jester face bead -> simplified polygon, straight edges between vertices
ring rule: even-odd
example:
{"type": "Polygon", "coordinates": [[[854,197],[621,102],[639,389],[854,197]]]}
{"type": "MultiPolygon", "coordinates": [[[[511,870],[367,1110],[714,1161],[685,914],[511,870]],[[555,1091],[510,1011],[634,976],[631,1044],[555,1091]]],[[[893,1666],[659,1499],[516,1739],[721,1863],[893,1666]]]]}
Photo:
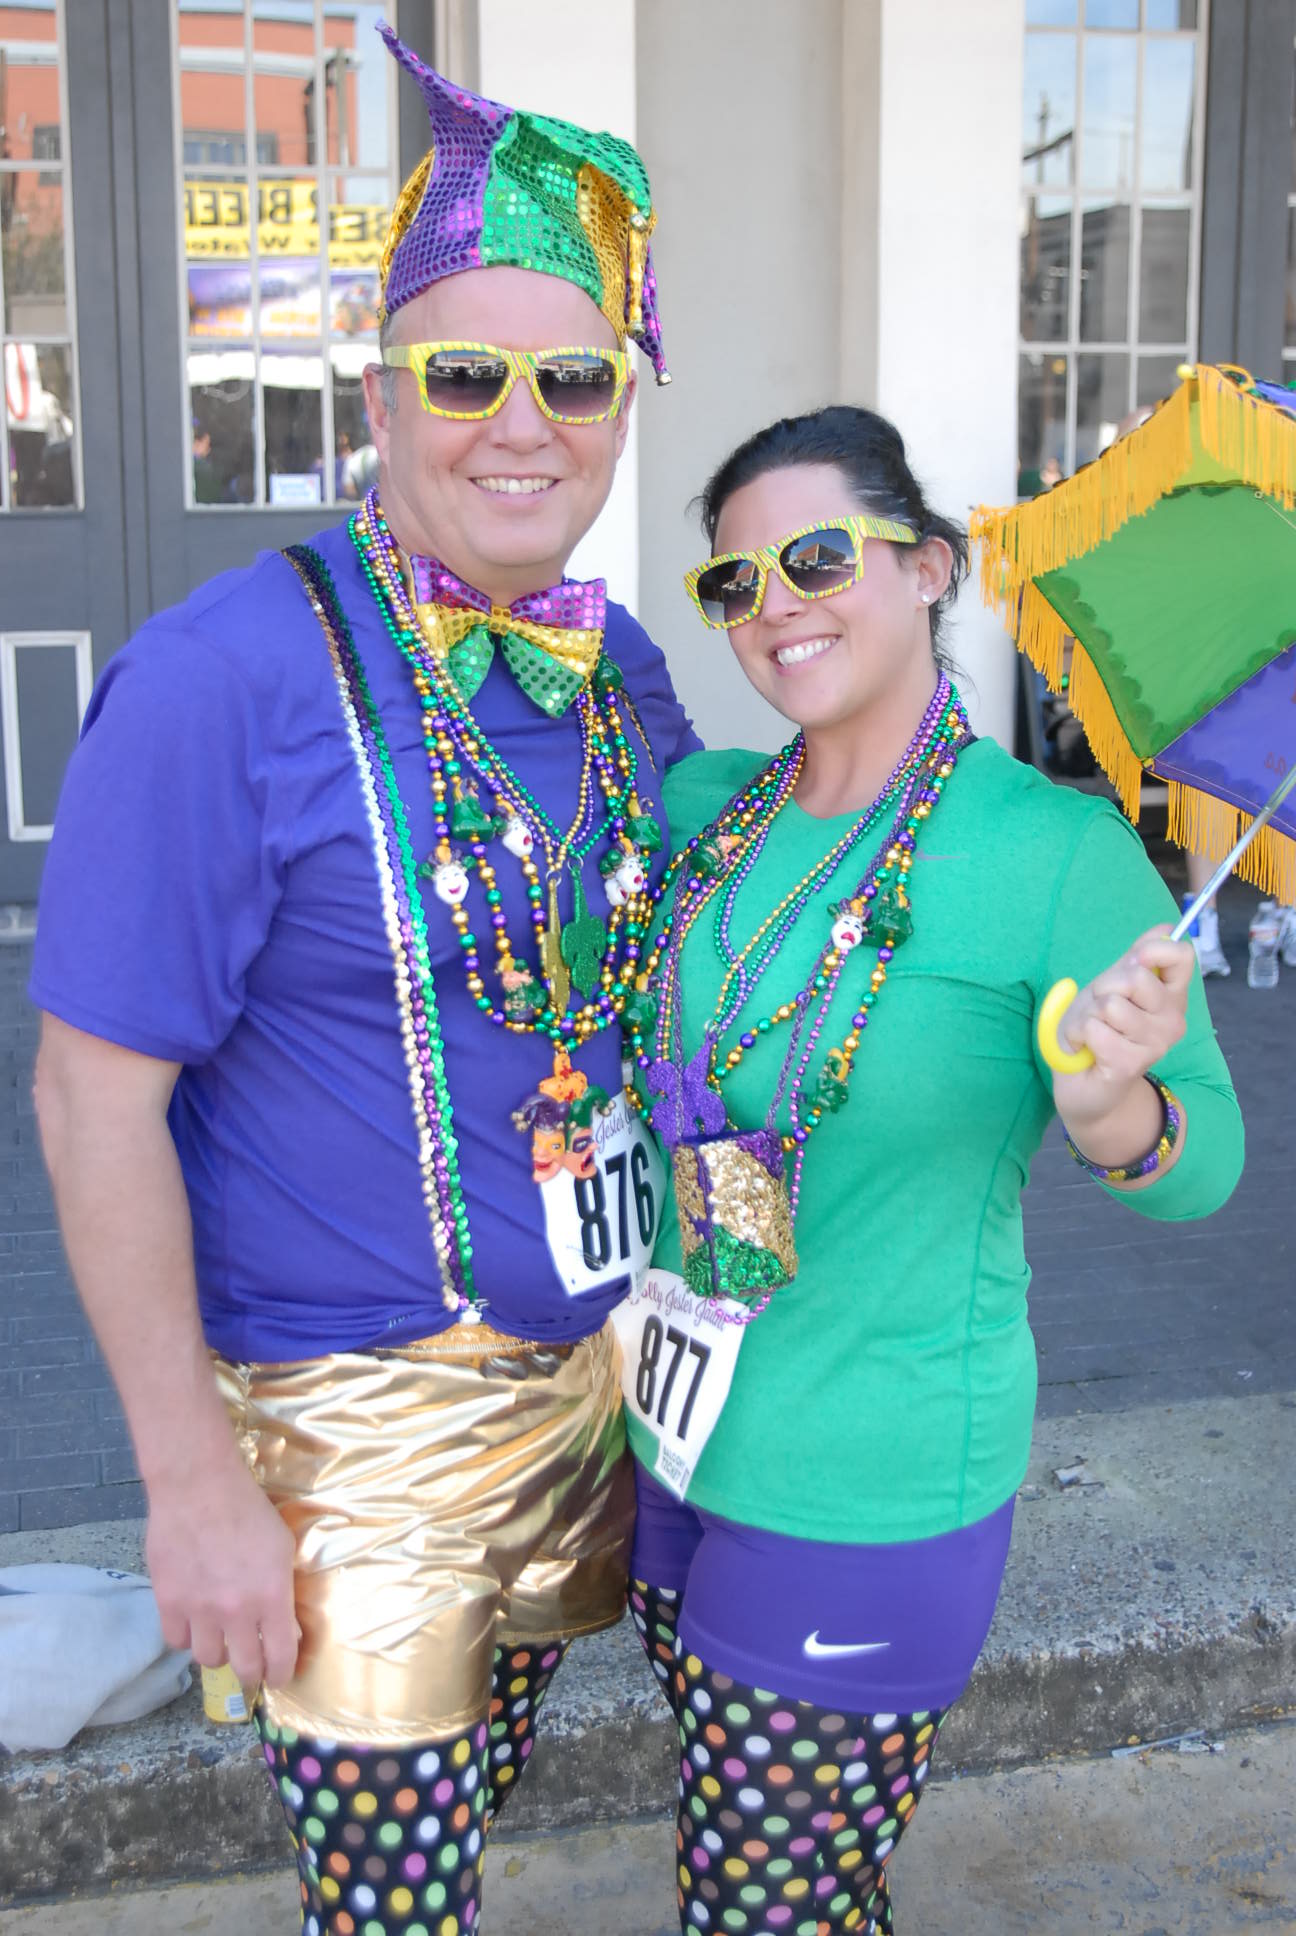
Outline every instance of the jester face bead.
{"type": "Polygon", "coordinates": [[[434,891],[438,899],[452,908],[462,905],[469,891],[469,877],[463,865],[455,859],[437,864],[432,879],[434,891]]]}
{"type": "Polygon", "coordinates": [[[859,946],[864,938],[865,927],[864,918],[860,915],[848,912],[841,915],[835,922],[831,931],[832,943],[839,952],[844,954],[859,946]]]}
{"type": "Polygon", "coordinates": [[[614,907],[624,906],[633,896],[641,894],[647,889],[647,875],[642,863],[637,856],[627,855],[614,870],[604,877],[604,887],[609,904],[614,907]]]}
{"type": "Polygon", "coordinates": [[[529,859],[532,853],[534,842],[531,832],[525,821],[519,815],[513,815],[507,820],[502,837],[503,844],[507,851],[520,859],[529,859]]]}

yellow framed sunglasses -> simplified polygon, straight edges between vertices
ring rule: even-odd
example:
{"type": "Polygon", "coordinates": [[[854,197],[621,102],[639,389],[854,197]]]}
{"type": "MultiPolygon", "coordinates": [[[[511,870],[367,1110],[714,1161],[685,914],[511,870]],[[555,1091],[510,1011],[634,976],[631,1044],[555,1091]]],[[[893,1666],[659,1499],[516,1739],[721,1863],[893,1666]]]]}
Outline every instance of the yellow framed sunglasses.
{"type": "Polygon", "coordinates": [[[520,378],[526,381],[538,408],[551,421],[571,425],[599,424],[615,416],[622,405],[629,372],[629,352],[598,347],[561,347],[533,350],[517,350],[476,342],[436,342],[388,346],[381,354],[386,366],[411,369],[417,378],[423,407],[435,416],[462,421],[484,420],[500,410],[520,378]]]}
{"type": "Polygon", "coordinates": [[[760,613],[771,568],[797,597],[807,600],[829,596],[858,581],[863,572],[865,538],[876,538],[903,545],[919,542],[919,533],[908,523],[866,514],[854,514],[805,527],[756,550],[728,553],[710,559],[686,573],[685,586],[704,623],[714,629],[727,629],[746,623],[760,613]]]}

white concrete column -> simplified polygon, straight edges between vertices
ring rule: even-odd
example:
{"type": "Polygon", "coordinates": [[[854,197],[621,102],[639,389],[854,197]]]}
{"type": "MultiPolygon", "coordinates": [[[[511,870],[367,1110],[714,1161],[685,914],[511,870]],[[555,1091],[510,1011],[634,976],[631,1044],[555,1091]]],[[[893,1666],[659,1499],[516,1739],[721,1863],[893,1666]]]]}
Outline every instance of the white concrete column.
{"type": "MultiPolygon", "coordinates": [[[[869,85],[877,104],[876,406],[902,428],[913,467],[936,507],[962,519],[976,502],[1011,503],[1015,497],[1021,102],[1024,25],[1024,0],[844,0],[849,11],[880,6],[876,86],[869,85]]],[[[948,642],[965,673],[964,690],[975,729],[1012,746],[1014,649],[971,583],[964,593],[948,642]]]]}
{"type": "MultiPolygon", "coordinates": [[[[513,107],[532,110],[636,141],[635,0],[483,0],[479,4],[479,92],[513,107]]],[[[637,612],[639,604],[639,450],[636,404],[627,445],[606,507],[573,556],[569,570],[576,576],[605,576],[611,596],[637,612]]],[[[654,389],[650,365],[632,348],[642,393],[654,389]]],[[[643,396],[650,408],[655,399],[643,396]]]]}
{"type": "Polygon", "coordinates": [[[723,635],[705,630],[682,590],[682,574],[708,552],[690,501],[737,443],[775,418],[830,402],[836,397],[840,323],[841,0],[643,0],[638,9],[640,146],[650,174],[661,224],[654,245],[671,387],[648,399],[643,424],[643,621],[667,657],[677,690],[709,745],[774,749],[791,730],[748,686],[723,635]]]}

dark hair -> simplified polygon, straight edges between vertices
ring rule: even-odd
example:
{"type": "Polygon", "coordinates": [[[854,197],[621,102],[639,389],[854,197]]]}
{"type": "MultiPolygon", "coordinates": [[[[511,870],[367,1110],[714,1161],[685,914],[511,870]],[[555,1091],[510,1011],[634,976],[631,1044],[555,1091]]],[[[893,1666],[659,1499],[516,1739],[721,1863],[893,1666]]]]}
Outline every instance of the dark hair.
{"type": "Polygon", "coordinates": [[[723,506],[735,492],[770,471],[806,465],[831,465],[842,473],[862,510],[910,523],[922,539],[941,538],[953,552],[953,568],[948,588],[931,611],[931,632],[936,663],[951,672],[954,668],[939,646],[943,619],[968,571],[968,539],[965,527],[932,511],[908,463],[903,440],[895,425],[877,413],[859,406],[832,405],[798,417],[783,418],[749,437],[716,469],[698,500],[702,525],[712,547],[723,506]]]}

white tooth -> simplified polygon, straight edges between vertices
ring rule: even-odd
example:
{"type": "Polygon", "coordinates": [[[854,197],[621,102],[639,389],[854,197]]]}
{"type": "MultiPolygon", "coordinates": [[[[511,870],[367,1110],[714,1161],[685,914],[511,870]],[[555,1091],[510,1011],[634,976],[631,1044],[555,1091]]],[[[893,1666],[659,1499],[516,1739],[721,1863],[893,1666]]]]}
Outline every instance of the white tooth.
{"type": "Polygon", "coordinates": [[[795,665],[820,655],[831,647],[833,639],[820,639],[811,641],[799,642],[779,649],[775,655],[780,665],[795,665]]]}

